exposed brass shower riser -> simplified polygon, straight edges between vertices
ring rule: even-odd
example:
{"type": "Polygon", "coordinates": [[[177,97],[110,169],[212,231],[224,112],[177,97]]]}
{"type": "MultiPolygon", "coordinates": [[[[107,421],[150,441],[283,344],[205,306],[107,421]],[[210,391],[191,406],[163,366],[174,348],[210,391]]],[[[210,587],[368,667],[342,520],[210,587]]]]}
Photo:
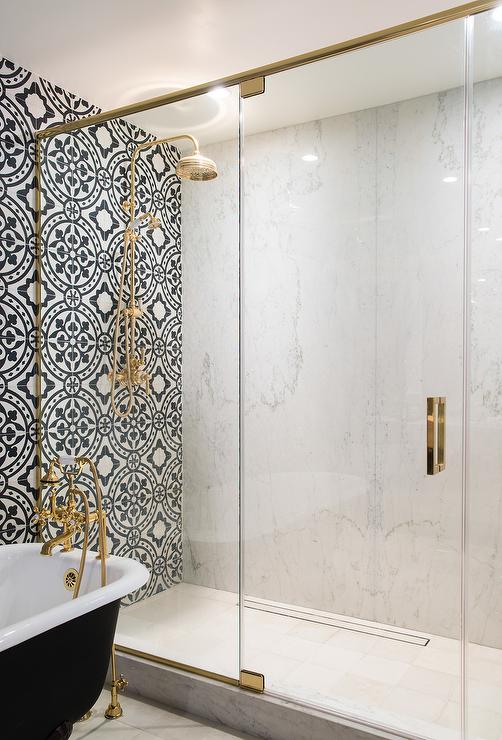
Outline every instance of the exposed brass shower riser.
{"type": "Polygon", "coordinates": [[[156,145],[161,145],[188,138],[193,147],[193,154],[180,158],[176,166],[176,175],[181,179],[196,181],[208,181],[217,177],[217,168],[215,162],[200,154],[198,141],[190,134],[178,135],[146,142],[137,146],[131,157],[130,178],[130,198],[121,204],[129,216],[129,222],[124,232],[124,242],[117,308],[115,321],[112,366],[108,377],[111,383],[111,403],[113,412],[119,417],[124,418],[129,416],[134,408],[134,389],[144,387],[147,395],[149,395],[151,377],[145,368],[146,359],[144,346],[137,351],[137,331],[136,322],[144,317],[144,310],[141,299],[136,300],[136,282],[135,275],[136,243],[140,237],[140,227],[146,222],[147,229],[152,230],[160,227],[161,221],[149,212],[136,217],[135,180],[137,158],[142,151],[156,145]],[[117,385],[127,389],[128,398],[126,408],[120,411],[115,399],[117,385]],[[118,369],[118,349],[121,321],[123,321],[124,351],[124,366],[118,369]],[[128,305],[122,308],[127,266],[129,261],[129,283],[130,293],[128,305]]]}

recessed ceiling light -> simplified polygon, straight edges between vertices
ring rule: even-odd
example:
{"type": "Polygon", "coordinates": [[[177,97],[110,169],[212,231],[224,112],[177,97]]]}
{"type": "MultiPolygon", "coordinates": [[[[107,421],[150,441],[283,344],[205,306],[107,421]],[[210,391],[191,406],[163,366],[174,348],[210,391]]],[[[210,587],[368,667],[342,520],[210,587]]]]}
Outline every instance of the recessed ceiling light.
{"type": "Polygon", "coordinates": [[[448,183],[452,183],[457,182],[458,178],[455,176],[447,176],[443,178],[443,182],[448,183]]]}
{"type": "Polygon", "coordinates": [[[492,16],[495,21],[502,21],[502,6],[497,6],[493,11],[492,16]]]}
{"type": "Polygon", "coordinates": [[[478,282],[486,282],[486,278],[480,278],[479,277],[478,282]]]}
{"type": "Polygon", "coordinates": [[[206,94],[213,99],[221,99],[226,98],[230,94],[229,90],[225,87],[219,86],[211,90],[206,94]]]}
{"type": "Polygon", "coordinates": [[[318,156],[314,154],[306,154],[302,156],[302,160],[306,162],[313,162],[318,160],[318,156]]]}
{"type": "Polygon", "coordinates": [[[482,232],[488,232],[490,231],[490,227],[481,227],[477,229],[479,230],[477,231],[482,232]]]}
{"type": "Polygon", "coordinates": [[[501,237],[497,237],[496,240],[498,242],[502,242],[502,235],[501,237]]]}

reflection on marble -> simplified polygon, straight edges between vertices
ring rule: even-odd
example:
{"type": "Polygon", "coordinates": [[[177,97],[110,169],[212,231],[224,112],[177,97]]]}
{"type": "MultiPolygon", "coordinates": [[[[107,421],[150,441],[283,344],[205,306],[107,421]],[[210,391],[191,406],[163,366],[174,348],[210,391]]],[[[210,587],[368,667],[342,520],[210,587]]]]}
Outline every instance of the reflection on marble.
{"type": "Polygon", "coordinates": [[[238,316],[238,153],[237,142],[211,146],[211,155],[218,164],[218,178],[201,187],[199,183],[186,183],[182,189],[183,342],[183,515],[187,518],[183,528],[184,580],[236,592],[238,580],[238,316]]]}

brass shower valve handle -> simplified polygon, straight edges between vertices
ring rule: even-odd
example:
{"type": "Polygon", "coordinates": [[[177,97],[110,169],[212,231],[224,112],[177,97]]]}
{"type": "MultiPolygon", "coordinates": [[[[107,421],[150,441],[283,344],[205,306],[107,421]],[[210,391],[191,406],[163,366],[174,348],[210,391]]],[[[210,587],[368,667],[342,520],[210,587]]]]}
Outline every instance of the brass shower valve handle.
{"type": "MultiPolygon", "coordinates": [[[[115,380],[123,387],[136,387],[145,386],[146,394],[149,395],[149,384],[151,377],[144,369],[145,357],[143,348],[141,357],[133,356],[129,357],[129,362],[125,365],[123,369],[116,371],[115,376],[115,380]]],[[[108,376],[111,381],[113,377],[111,371],[108,376]]]]}
{"type": "Polygon", "coordinates": [[[131,306],[123,309],[124,316],[128,316],[130,318],[139,318],[143,316],[144,312],[143,307],[134,305],[136,306],[131,306]]]}
{"type": "Polygon", "coordinates": [[[45,508],[40,509],[36,504],[33,509],[35,516],[34,521],[37,525],[39,530],[42,530],[50,519],[51,515],[51,511],[45,508]]]}

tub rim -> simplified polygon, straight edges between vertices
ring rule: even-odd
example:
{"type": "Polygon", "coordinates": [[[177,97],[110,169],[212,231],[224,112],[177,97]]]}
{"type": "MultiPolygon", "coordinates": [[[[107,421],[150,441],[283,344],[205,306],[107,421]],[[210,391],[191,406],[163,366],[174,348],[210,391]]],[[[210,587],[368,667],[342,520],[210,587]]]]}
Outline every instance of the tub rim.
{"type": "MultiPolygon", "coordinates": [[[[145,566],[131,558],[110,555],[107,559],[107,564],[112,566],[118,574],[116,578],[105,586],[97,588],[75,599],[71,599],[19,621],[0,627],[0,652],[10,648],[55,627],[121,598],[142,586],[148,581],[149,573],[145,566]]],[[[21,544],[9,544],[0,546],[0,562],[13,557],[23,559],[23,555],[34,555],[40,553],[41,543],[25,543],[21,544]]],[[[51,558],[64,559],[69,567],[78,567],[80,560],[81,550],[77,548],[71,552],[62,553],[60,549],[55,550],[51,558]]],[[[98,553],[89,550],[86,558],[91,558],[98,553]]],[[[39,555],[41,560],[50,556],[39,555]]]]}

